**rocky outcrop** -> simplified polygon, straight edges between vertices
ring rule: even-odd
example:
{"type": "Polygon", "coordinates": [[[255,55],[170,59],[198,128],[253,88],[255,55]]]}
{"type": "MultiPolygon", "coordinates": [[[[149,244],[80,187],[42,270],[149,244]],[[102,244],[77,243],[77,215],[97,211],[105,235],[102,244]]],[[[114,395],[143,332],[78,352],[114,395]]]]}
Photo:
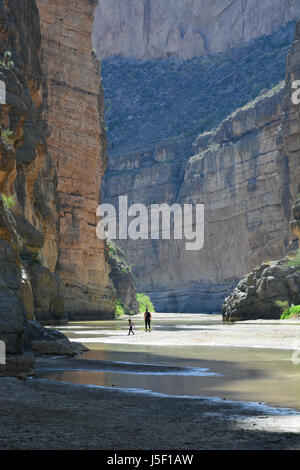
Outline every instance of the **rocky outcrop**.
{"type": "Polygon", "coordinates": [[[279,259],[286,255],[295,238],[289,228],[292,206],[296,199],[300,167],[299,106],[293,105],[291,99],[292,81],[299,80],[300,60],[299,22],[296,39],[292,46],[287,65],[286,81],[279,87],[263,93],[255,100],[234,113],[222,122],[216,131],[199,136],[195,143],[193,156],[184,150],[176,147],[175,143],[158,146],[152,151],[112,156],[104,196],[105,201],[117,205],[117,195],[128,194],[128,203],[139,202],[148,206],[155,203],[200,203],[205,205],[204,246],[201,251],[187,251],[183,240],[120,240],[120,244],[133,268],[138,290],[149,295],[159,311],[206,312],[220,311],[224,299],[244,275],[267,260],[279,259]]]}
{"type": "Polygon", "coordinates": [[[300,302],[300,269],[296,267],[288,266],[286,260],[282,260],[277,262],[262,265],[243,278],[239,283],[231,295],[227,297],[222,307],[223,320],[228,321],[258,319],[279,319],[283,309],[275,302],[288,302],[289,305],[298,305],[300,302]]]}
{"type": "Polygon", "coordinates": [[[259,36],[273,32],[292,19],[296,19],[300,14],[300,4],[292,0],[266,0],[262,2],[258,0],[221,0],[210,2],[203,0],[123,0],[100,0],[96,10],[96,17],[93,34],[93,41],[99,57],[119,56],[140,59],[175,57],[189,58],[221,51],[243,42],[247,42],[259,36]]]}
{"type": "Polygon", "coordinates": [[[46,329],[38,322],[31,320],[27,322],[24,337],[25,348],[33,352],[35,356],[48,355],[54,355],[73,356],[87,351],[88,349],[80,343],[69,341],[67,337],[62,333],[56,330],[46,329]]]}
{"type": "Polygon", "coordinates": [[[58,179],[58,192],[60,204],[60,216],[59,259],[57,271],[66,288],[65,309],[70,319],[93,319],[112,318],[114,314],[114,289],[109,276],[109,264],[106,258],[104,242],[96,238],[96,211],[101,181],[106,165],[106,142],[103,119],[103,92],[100,82],[100,70],[91,46],[91,34],[95,1],[85,0],[73,3],[56,0],[37,0],[40,15],[42,39],[42,66],[47,77],[48,93],[47,119],[49,127],[48,148],[57,165],[58,179]]]}

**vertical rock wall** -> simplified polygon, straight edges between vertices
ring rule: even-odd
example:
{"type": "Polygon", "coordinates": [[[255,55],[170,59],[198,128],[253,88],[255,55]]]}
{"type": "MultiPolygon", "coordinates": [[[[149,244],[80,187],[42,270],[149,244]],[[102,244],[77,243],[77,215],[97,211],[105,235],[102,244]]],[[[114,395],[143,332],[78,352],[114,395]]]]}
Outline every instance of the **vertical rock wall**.
{"type": "Polygon", "coordinates": [[[49,128],[48,146],[50,152],[56,163],[58,174],[58,190],[60,205],[60,232],[58,272],[66,287],[66,310],[70,318],[79,318],[83,319],[112,317],[114,313],[114,289],[110,279],[105,244],[96,238],[96,211],[101,182],[107,161],[103,114],[104,100],[100,77],[99,65],[92,50],[91,37],[95,1],[85,0],[74,2],[63,0],[37,0],[40,16],[42,39],[42,66],[47,77],[48,89],[48,111],[47,116],[49,128]]]}
{"type": "Polygon", "coordinates": [[[199,136],[196,142],[194,156],[184,149],[177,149],[165,143],[163,153],[157,149],[152,153],[140,153],[111,158],[111,171],[106,175],[105,200],[116,204],[118,195],[128,194],[129,204],[141,202],[148,206],[154,203],[205,203],[205,238],[203,250],[194,252],[185,250],[184,242],[175,240],[122,240],[120,244],[126,255],[136,277],[138,290],[148,293],[159,311],[208,312],[219,311],[223,301],[241,277],[263,262],[281,258],[287,253],[294,239],[289,226],[291,210],[296,198],[300,174],[300,140],[299,135],[300,105],[292,105],[292,82],[300,79],[300,47],[298,23],[294,42],[287,61],[286,82],[278,89],[265,93],[224,120],[216,131],[199,136]]]}
{"type": "Polygon", "coordinates": [[[296,0],[167,0],[100,0],[97,8],[94,32],[94,41],[99,57],[119,56],[140,59],[176,57],[189,58],[225,50],[235,45],[250,41],[255,38],[275,31],[290,20],[295,19],[300,15],[300,3],[296,0]]]}
{"type": "Polygon", "coordinates": [[[48,320],[54,313],[60,320],[64,314],[63,303],[63,292],[59,294],[60,281],[54,273],[57,262],[58,250],[58,202],[56,190],[56,176],[55,167],[47,149],[47,126],[44,119],[47,90],[40,63],[40,32],[38,11],[34,0],[6,0],[0,3],[0,78],[6,85],[6,103],[1,105],[0,158],[0,338],[6,345],[6,365],[0,367],[0,375],[21,375],[29,373],[33,362],[31,356],[24,353],[24,336],[28,318],[38,317],[41,312],[48,320]],[[44,292],[42,306],[38,301],[41,285],[39,281],[39,275],[41,271],[52,284],[52,292],[44,292]],[[54,298],[60,302],[59,310],[54,305],[54,298]],[[5,57],[9,53],[10,64],[6,66],[5,57]]]}

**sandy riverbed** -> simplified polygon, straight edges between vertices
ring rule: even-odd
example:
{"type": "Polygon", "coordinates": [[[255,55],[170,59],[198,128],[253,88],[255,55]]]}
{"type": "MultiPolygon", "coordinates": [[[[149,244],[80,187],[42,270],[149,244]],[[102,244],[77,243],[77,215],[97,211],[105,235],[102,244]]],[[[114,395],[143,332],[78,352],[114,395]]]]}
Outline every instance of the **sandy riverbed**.
{"type": "Polygon", "coordinates": [[[259,320],[222,324],[220,315],[201,315],[203,321],[207,320],[212,324],[194,325],[194,319],[200,315],[186,314],[153,314],[152,333],[145,333],[143,329],[142,315],[137,315],[132,319],[136,325],[135,335],[127,336],[127,319],[119,319],[122,326],[119,330],[107,328],[99,338],[95,338],[95,330],[80,331],[76,332],[76,323],[72,323],[68,330],[62,326],[61,330],[65,332],[72,331],[71,340],[83,342],[90,348],[92,344],[105,343],[143,345],[182,345],[246,347],[285,349],[300,349],[300,321],[290,320],[279,321],[269,320],[259,320]],[[163,327],[172,324],[171,331],[163,327]]]}
{"type": "Polygon", "coordinates": [[[272,410],[223,401],[197,400],[150,396],[132,393],[127,394],[117,390],[98,389],[38,380],[21,381],[4,377],[0,382],[1,419],[0,424],[0,449],[94,449],[121,450],[148,449],[153,450],[180,449],[300,449],[300,424],[299,415],[274,415],[272,410]]]}
{"type": "MultiPolygon", "coordinates": [[[[0,449],[105,449],[110,450],[223,449],[300,449],[300,413],[257,404],[242,403],[219,399],[172,397],[135,391],[127,392],[111,387],[91,387],[61,383],[39,379],[29,379],[25,381],[9,378],[0,378],[0,403],[1,409],[0,432],[0,449]]],[[[180,315],[181,330],[164,330],[153,323],[154,330],[150,335],[139,329],[134,337],[127,337],[124,329],[114,331],[106,330],[100,338],[91,338],[92,334],[85,336],[94,341],[139,344],[185,344],[222,345],[271,348],[291,348],[299,346],[300,334],[299,324],[258,321],[228,326],[213,324],[194,329],[190,317],[180,315]]],[[[57,364],[55,357],[37,361],[41,364],[57,364]]],[[[173,322],[172,314],[160,317],[160,321],[173,322]]],[[[71,324],[69,329],[75,337],[76,324],[71,324]]],[[[71,359],[60,359],[60,364],[66,366],[71,359]]],[[[139,318],[135,317],[135,322],[139,324],[139,318]]],[[[112,364],[106,364],[110,369],[112,364]]]]}

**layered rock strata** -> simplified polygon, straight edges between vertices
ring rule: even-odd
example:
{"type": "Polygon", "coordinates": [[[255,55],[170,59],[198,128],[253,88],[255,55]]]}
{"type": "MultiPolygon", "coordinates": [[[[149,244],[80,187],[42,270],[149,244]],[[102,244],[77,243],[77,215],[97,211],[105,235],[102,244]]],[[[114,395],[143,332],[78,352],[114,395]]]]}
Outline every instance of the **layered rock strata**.
{"type": "Polygon", "coordinates": [[[99,65],[92,50],[91,34],[95,1],[85,0],[73,3],[56,0],[37,0],[40,15],[42,39],[42,67],[47,78],[48,94],[47,120],[49,127],[48,148],[57,165],[58,179],[58,192],[60,204],[60,228],[58,273],[66,288],[65,309],[70,319],[93,319],[112,318],[114,314],[114,288],[109,276],[110,270],[104,242],[96,238],[96,211],[101,181],[106,165],[106,140],[103,119],[104,98],[100,78],[99,65]]]}
{"type": "Polygon", "coordinates": [[[33,266],[37,277],[42,270],[52,282],[52,291],[46,293],[49,308],[45,308],[43,313],[44,319],[50,320],[53,312],[59,320],[64,320],[64,311],[63,302],[56,308],[53,303],[57,296],[59,280],[54,273],[56,267],[58,254],[58,202],[56,190],[57,179],[54,165],[47,148],[47,126],[44,119],[47,89],[40,65],[40,32],[38,11],[34,0],[24,0],[20,9],[20,2],[14,0],[0,3],[0,79],[6,84],[6,101],[1,107],[0,169],[0,257],[1,261],[0,276],[1,291],[0,310],[0,339],[6,343],[6,365],[0,365],[0,374],[21,375],[31,373],[33,362],[31,354],[24,354],[24,334],[28,318],[39,317],[35,292],[38,288],[38,281],[33,274],[33,266]]]}
{"type": "Polygon", "coordinates": [[[200,203],[205,205],[204,246],[201,251],[187,251],[183,240],[121,240],[120,244],[133,268],[138,290],[148,293],[159,311],[206,312],[219,311],[224,299],[243,276],[253,268],[270,259],[279,259],[285,255],[295,238],[289,228],[292,206],[296,198],[300,172],[299,106],[292,104],[292,83],[299,78],[300,63],[299,46],[299,22],[296,31],[296,38],[287,61],[286,81],[279,89],[264,93],[253,102],[239,110],[222,122],[216,131],[200,136],[196,141],[192,158],[188,149],[173,148],[176,143],[163,145],[149,152],[142,152],[113,158],[107,177],[108,182],[105,186],[105,201],[117,204],[117,196],[128,194],[129,204],[139,201],[148,207],[154,203],[200,203]]]}
{"type": "MultiPolygon", "coordinates": [[[[239,282],[236,288],[225,301],[222,308],[222,312],[224,320],[244,320],[254,318],[279,318],[281,309],[276,302],[281,301],[296,305],[300,303],[300,279],[298,263],[292,261],[282,260],[268,266],[263,265],[249,274],[239,282]]],[[[296,37],[287,61],[287,76],[284,94],[284,110],[282,114],[282,123],[280,129],[280,144],[279,149],[286,159],[286,167],[288,171],[286,179],[286,184],[289,188],[290,195],[289,200],[295,202],[291,212],[291,229],[295,239],[299,241],[299,196],[298,191],[300,178],[300,105],[292,102],[293,83],[300,79],[300,20],[296,28],[296,37]]],[[[282,228],[282,234],[287,230],[288,224],[282,228]]],[[[286,200],[286,208],[290,208],[290,204],[286,200]]]]}

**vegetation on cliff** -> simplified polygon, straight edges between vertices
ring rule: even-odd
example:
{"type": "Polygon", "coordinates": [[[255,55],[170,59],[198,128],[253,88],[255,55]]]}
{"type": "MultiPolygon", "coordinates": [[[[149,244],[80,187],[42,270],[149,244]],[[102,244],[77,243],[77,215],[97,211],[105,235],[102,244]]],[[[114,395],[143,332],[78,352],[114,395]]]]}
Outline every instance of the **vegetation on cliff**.
{"type": "Polygon", "coordinates": [[[113,241],[108,238],[106,241],[109,253],[109,262],[111,269],[110,275],[117,293],[117,299],[115,314],[117,316],[128,314],[132,315],[138,312],[138,305],[136,299],[136,294],[135,281],[132,272],[132,266],[128,264],[124,251],[113,241]]]}
{"type": "Polygon", "coordinates": [[[295,318],[299,318],[300,314],[300,305],[292,305],[292,306],[287,308],[283,313],[280,318],[281,320],[288,319],[295,317],[295,318]]]}
{"type": "Polygon", "coordinates": [[[137,313],[133,311],[128,309],[124,304],[121,299],[118,299],[116,303],[116,309],[115,313],[116,317],[119,317],[125,315],[134,315],[137,313]]]}
{"type": "Polygon", "coordinates": [[[296,267],[300,268],[300,249],[298,249],[294,256],[293,256],[287,260],[289,261],[286,262],[287,266],[296,267]]]}
{"type": "Polygon", "coordinates": [[[16,202],[15,197],[11,196],[7,196],[3,194],[1,194],[1,195],[3,202],[4,206],[6,209],[10,209],[15,206],[16,202]]]}
{"type": "Polygon", "coordinates": [[[139,306],[139,312],[144,313],[147,307],[150,311],[154,312],[155,310],[155,308],[150,298],[146,294],[142,293],[137,293],[137,299],[139,306]]]}
{"type": "Polygon", "coordinates": [[[222,120],[236,109],[242,107],[252,100],[264,89],[271,89],[284,79],[286,57],[291,43],[294,37],[294,23],[292,22],[272,35],[263,36],[248,44],[230,49],[221,53],[187,60],[171,59],[160,59],[141,62],[117,58],[104,60],[102,72],[105,91],[106,109],[105,115],[111,152],[141,150],[162,140],[184,138],[192,141],[198,134],[216,127],[222,120]]]}

